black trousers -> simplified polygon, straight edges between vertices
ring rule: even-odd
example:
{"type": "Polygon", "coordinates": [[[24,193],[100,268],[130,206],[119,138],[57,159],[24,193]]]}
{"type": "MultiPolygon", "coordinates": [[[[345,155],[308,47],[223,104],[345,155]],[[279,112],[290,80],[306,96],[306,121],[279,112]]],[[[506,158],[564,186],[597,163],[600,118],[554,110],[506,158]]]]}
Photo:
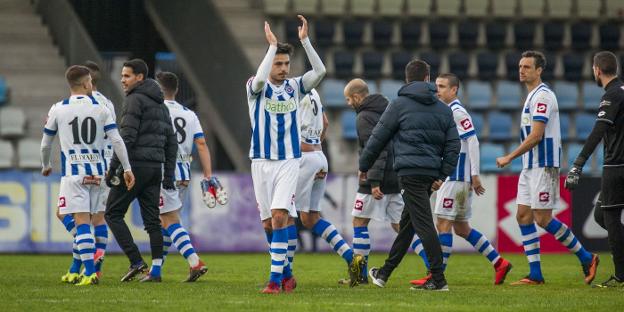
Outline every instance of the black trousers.
{"type": "Polygon", "coordinates": [[[132,168],[136,181],[134,187],[128,191],[122,178],[122,183],[118,186],[111,188],[107,202],[105,216],[106,221],[112,232],[117,242],[129,259],[132,265],[142,261],[140,251],[135,243],[128,227],[124,220],[124,218],[131,203],[135,198],[139,200],[141,216],[143,220],[145,230],[149,236],[152,255],[152,259],[162,259],[163,251],[163,238],[161,228],[161,223],[159,217],[159,207],[160,191],[162,179],[162,171],[160,168],[138,167],[132,168]]]}
{"type": "Polygon", "coordinates": [[[400,176],[399,180],[403,193],[403,198],[405,203],[400,222],[400,230],[392,246],[388,257],[384,265],[380,270],[382,274],[389,277],[394,269],[398,266],[407,252],[413,239],[414,234],[417,234],[420,238],[427,255],[433,280],[437,283],[445,281],[442,267],[443,263],[441,246],[438,237],[433,221],[430,202],[431,188],[434,178],[426,176],[400,176]]]}
{"type": "Polygon", "coordinates": [[[622,191],[624,188],[624,167],[616,167],[614,168],[603,168],[602,191],[596,204],[594,212],[594,218],[600,226],[607,230],[608,234],[608,242],[612,253],[615,270],[615,276],[624,281],[624,226],[622,223],[622,214],[624,209],[622,191]]]}

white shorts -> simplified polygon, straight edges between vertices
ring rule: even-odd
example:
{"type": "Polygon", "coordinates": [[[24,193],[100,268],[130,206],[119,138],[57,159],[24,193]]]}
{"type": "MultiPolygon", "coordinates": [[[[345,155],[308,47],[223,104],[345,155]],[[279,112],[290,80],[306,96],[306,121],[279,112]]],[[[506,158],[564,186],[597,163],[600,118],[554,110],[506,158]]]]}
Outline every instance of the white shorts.
{"type": "Polygon", "coordinates": [[[66,176],[61,178],[58,204],[59,210],[59,214],[63,215],[77,213],[96,213],[101,205],[100,197],[102,192],[100,184],[104,183],[102,176],[66,176]],[[99,184],[93,184],[98,182],[99,179],[99,184]]]}
{"type": "Polygon", "coordinates": [[[560,194],[559,168],[541,168],[523,169],[520,174],[517,193],[516,204],[529,206],[533,209],[555,209],[559,208],[560,194]]]}
{"type": "Polygon", "coordinates": [[[299,159],[276,160],[254,159],[251,164],[253,185],[261,220],[265,220],[271,218],[271,209],[286,209],[291,217],[297,217],[295,202],[295,196],[299,171],[299,159]]]}
{"type": "Polygon", "coordinates": [[[98,207],[96,209],[96,213],[105,212],[106,208],[107,201],[110,190],[110,188],[108,187],[104,181],[103,180],[100,186],[100,194],[98,203],[98,207]]]}
{"type": "Polygon", "coordinates": [[[162,214],[181,209],[186,195],[188,190],[188,186],[178,185],[175,190],[166,190],[161,187],[159,205],[159,213],[162,214]]]}
{"type": "Polygon", "coordinates": [[[400,221],[404,205],[403,199],[401,193],[391,194],[385,194],[381,200],[377,200],[370,194],[356,193],[355,203],[352,212],[352,216],[361,218],[372,219],[384,222],[389,222],[397,225],[400,221]]]}
{"type": "Polygon", "coordinates": [[[299,175],[296,192],[296,207],[297,211],[307,212],[311,211],[320,211],[320,201],[324,194],[326,185],[326,178],[320,179],[315,178],[316,174],[320,171],[328,172],[328,165],[327,160],[322,151],[314,151],[312,152],[304,152],[300,160],[299,175]]]}
{"type": "Polygon", "coordinates": [[[472,193],[471,188],[471,182],[455,181],[446,181],[437,192],[434,213],[441,218],[453,221],[467,221],[471,216],[472,193]]]}

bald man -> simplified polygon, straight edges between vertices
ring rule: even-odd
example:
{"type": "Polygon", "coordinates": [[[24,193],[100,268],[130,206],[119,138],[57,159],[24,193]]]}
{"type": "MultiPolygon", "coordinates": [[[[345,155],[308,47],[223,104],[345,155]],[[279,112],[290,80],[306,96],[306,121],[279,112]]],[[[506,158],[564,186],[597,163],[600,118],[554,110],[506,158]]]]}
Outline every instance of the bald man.
{"type": "MultiPolygon", "coordinates": [[[[354,232],[353,245],[353,253],[363,255],[367,262],[370,251],[370,239],[368,231],[368,223],[372,219],[384,222],[390,222],[393,229],[398,232],[400,219],[404,204],[400,191],[397,174],[393,169],[392,143],[388,143],[368,172],[367,180],[359,182],[359,186],[352,211],[354,232]]],[[[381,116],[389,103],[385,97],[379,94],[370,94],[366,82],[361,79],[354,79],[347,84],[344,90],[344,95],[348,105],[357,111],[356,127],[360,152],[366,144],[381,116]]],[[[367,270],[364,270],[359,284],[368,283],[367,270]]]]}

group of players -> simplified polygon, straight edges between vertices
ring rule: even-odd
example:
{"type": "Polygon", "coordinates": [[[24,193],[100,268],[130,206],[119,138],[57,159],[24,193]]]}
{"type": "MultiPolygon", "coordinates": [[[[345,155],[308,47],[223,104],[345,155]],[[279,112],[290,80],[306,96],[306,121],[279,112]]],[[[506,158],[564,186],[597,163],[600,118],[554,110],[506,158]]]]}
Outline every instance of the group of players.
{"type": "MultiPolygon", "coordinates": [[[[279,43],[266,21],[264,26],[269,48],[255,75],[248,80],[246,87],[252,133],[250,153],[254,189],[271,256],[270,279],[262,293],[273,294],[292,291],[297,287],[292,268],[298,235],[293,219],[299,216],[304,226],[327,241],[330,245],[348,264],[349,279],[340,281],[348,283],[351,287],[368,283],[367,262],[371,246],[367,225],[371,218],[390,222],[396,232],[403,204],[400,192],[385,195],[381,190],[384,178],[369,181],[369,194],[357,192],[352,214],[354,230],[353,249],[348,245],[334,226],[320,216],[320,200],[323,194],[328,165],[320,147],[326,133],[327,122],[318,94],[314,89],[325,75],[325,67],[310,43],[306,19],[301,14],[298,35],[312,68],[302,76],[289,78],[291,45],[279,43]]],[[[529,263],[530,274],[511,285],[538,285],[544,283],[540,262],[540,243],[535,223],[552,235],[579,258],[585,283],[590,285],[595,277],[599,261],[598,255],[587,252],[568,227],[553,216],[553,209],[560,207],[559,174],[561,151],[561,141],[558,104],[554,93],[540,78],[546,64],[545,55],[536,51],[526,51],[519,62],[519,79],[529,93],[523,106],[521,120],[521,145],[510,154],[497,158],[497,165],[502,168],[510,164],[513,159],[522,156],[523,166],[518,186],[517,219],[522,233],[524,250],[529,263]]],[[[512,268],[511,263],[502,258],[486,237],[469,224],[472,207],[472,194],[482,195],[485,191],[479,177],[479,144],[471,117],[458,99],[460,81],[454,74],[441,74],[435,81],[438,97],[452,112],[462,144],[455,172],[440,185],[432,185],[432,189],[437,190],[435,212],[445,268],[452,249],[452,231],[466,240],[492,263],[495,271],[494,285],[502,284],[512,268]]],[[[349,105],[359,111],[360,104],[370,99],[366,82],[355,78],[345,88],[345,97],[349,105]]],[[[428,268],[428,258],[419,239],[415,236],[412,247],[428,268]]],[[[421,286],[432,278],[430,273],[424,278],[410,281],[414,289],[429,289],[421,286]]],[[[358,137],[365,141],[371,130],[363,130],[358,119],[358,137]],[[362,131],[369,131],[362,137],[362,131]]],[[[375,285],[383,287],[386,281],[378,280],[372,272],[370,277],[375,285]]],[[[376,123],[378,117],[365,121],[376,123]]]]}

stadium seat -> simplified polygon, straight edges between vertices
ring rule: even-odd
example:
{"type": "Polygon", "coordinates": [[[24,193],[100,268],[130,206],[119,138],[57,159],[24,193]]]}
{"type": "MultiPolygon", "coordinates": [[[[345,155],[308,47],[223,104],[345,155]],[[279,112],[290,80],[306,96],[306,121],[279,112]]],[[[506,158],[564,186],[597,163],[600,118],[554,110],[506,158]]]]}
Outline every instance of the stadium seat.
{"type": "Polygon", "coordinates": [[[620,45],[619,45],[621,33],[620,35],[620,24],[614,23],[601,24],[599,29],[600,37],[600,48],[604,50],[618,50],[620,45]]]}
{"type": "Polygon", "coordinates": [[[22,137],[25,134],[26,118],[24,111],[20,108],[13,106],[8,106],[0,109],[0,137],[7,139],[14,139],[22,137]]]}
{"type": "Polygon", "coordinates": [[[449,44],[450,26],[449,22],[436,20],[429,23],[429,27],[430,45],[433,49],[440,49],[447,48],[449,44]]]}
{"type": "Polygon", "coordinates": [[[499,144],[488,143],[480,144],[481,171],[486,172],[495,172],[500,170],[496,164],[496,158],[505,155],[505,151],[503,145],[499,144]]]}
{"type": "Polygon", "coordinates": [[[362,45],[363,39],[364,25],[364,21],[360,20],[348,20],[343,22],[343,33],[344,43],[347,47],[352,48],[358,47],[362,45]]]}
{"type": "Polygon", "coordinates": [[[432,51],[427,51],[429,52],[424,52],[420,54],[420,59],[421,59],[427,62],[430,66],[430,77],[437,77],[439,70],[441,62],[441,61],[439,53],[432,51]]]}
{"type": "Polygon", "coordinates": [[[298,28],[301,22],[297,19],[287,19],[284,23],[285,27],[285,31],[286,37],[287,42],[299,42],[298,32],[298,28]]]}
{"type": "Polygon", "coordinates": [[[608,18],[613,19],[622,19],[623,16],[624,18],[624,2],[621,0],[606,0],[606,14],[608,18]]]}
{"type": "Polygon", "coordinates": [[[484,80],[492,80],[496,79],[497,75],[498,62],[499,58],[498,59],[498,54],[488,51],[484,51],[477,54],[478,75],[479,79],[484,80]]]}
{"type": "Polygon", "coordinates": [[[330,20],[320,19],[322,20],[318,20],[314,23],[315,37],[316,35],[315,42],[319,47],[328,47],[333,45],[334,36],[335,32],[335,23],[330,20]]]}
{"type": "Polygon", "coordinates": [[[337,78],[348,79],[353,78],[354,55],[351,51],[335,51],[334,54],[334,59],[335,75],[337,78]]]}
{"type": "MultiPolygon", "coordinates": [[[[13,168],[14,150],[13,145],[8,141],[0,140],[0,169],[8,169],[13,168]]],[[[39,155],[40,153],[38,150],[36,155],[39,155]]]]}
{"type": "Polygon", "coordinates": [[[457,75],[460,80],[466,79],[468,75],[469,57],[467,53],[461,51],[451,52],[448,56],[449,64],[449,71],[457,75]]]}
{"type": "Polygon", "coordinates": [[[331,78],[327,78],[322,81],[320,88],[320,92],[323,103],[325,107],[332,108],[342,108],[346,107],[346,101],[344,97],[344,88],[348,82],[345,81],[331,78]]]}
{"type": "Polygon", "coordinates": [[[516,9],[517,4],[516,0],[492,0],[492,13],[495,18],[508,18],[513,17],[517,15],[517,7],[516,9]]]}
{"type": "Polygon", "coordinates": [[[408,15],[413,16],[428,16],[431,14],[432,0],[407,0],[407,9],[408,15]]]}
{"type": "Polygon", "coordinates": [[[264,12],[268,15],[284,15],[287,13],[289,0],[264,0],[264,12]]]}
{"type": "Polygon", "coordinates": [[[582,79],[582,72],[584,64],[584,55],[574,52],[570,52],[563,55],[564,75],[564,79],[571,81],[577,81],[582,79]]]}
{"type": "Polygon", "coordinates": [[[497,88],[497,101],[496,108],[503,110],[512,110],[517,111],[521,109],[522,102],[523,98],[521,92],[521,87],[519,83],[505,80],[499,80],[497,88]]]}
{"type": "Polygon", "coordinates": [[[587,139],[592,130],[596,120],[596,116],[594,114],[584,113],[577,113],[575,119],[576,139],[583,141],[587,139]]]}
{"type": "Polygon", "coordinates": [[[356,120],[356,111],[349,109],[345,109],[341,113],[342,137],[346,140],[356,140],[358,137],[357,133],[356,120]]]}
{"type": "Polygon", "coordinates": [[[392,43],[393,32],[394,28],[394,24],[389,20],[378,20],[373,22],[372,26],[373,30],[373,44],[378,48],[382,49],[390,47],[392,43]]]}
{"type": "Polygon", "coordinates": [[[511,139],[511,125],[513,125],[511,115],[509,114],[498,112],[490,112],[488,115],[488,121],[489,129],[488,138],[493,141],[506,141],[511,139]]]}
{"type": "Polygon", "coordinates": [[[33,139],[23,139],[18,142],[18,151],[17,155],[18,167],[22,169],[41,169],[41,163],[40,154],[41,142],[37,140],[33,139]]]}
{"type": "Polygon", "coordinates": [[[557,58],[555,53],[547,51],[544,54],[547,62],[546,67],[542,72],[542,80],[547,82],[551,81],[555,79],[555,67],[557,62],[557,58]]]}
{"type": "Polygon", "coordinates": [[[559,115],[560,123],[561,139],[563,140],[567,140],[571,138],[570,133],[569,135],[570,129],[570,118],[569,114],[565,113],[560,113],[559,115]]]}
{"type": "Polygon", "coordinates": [[[363,76],[368,79],[379,79],[382,75],[382,69],[384,58],[384,53],[375,51],[367,51],[362,54],[363,70],[363,76]]]}
{"type": "Polygon", "coordinates": [[[437,5],[437,15],[440,17],[455,17],[459,16],[459,13],[461,2],[460,0],[438,0],[436,1],[437,5]]]}
{"type": "Polygon", "coordinates": [[[572,2],[574,0],[548,0],[547,3],[549,15],[550,17],[560,19],[568,18],[571,16],[572,2]]]}
{"type": "Polygon", "coordinates": [[[459,23],[458,28],[458,41],[460,47],[466,49],[474,49],[477,45],[477,40],[479,32],[479,24],[475,21],[467,20],[459,23]]]}
{"type": "Polygon", "coordinates": [[[473,110],[478,110],[489,109],[492,101],[492,88],[490,82],[476,81],[469,81],[465,83],[466,93],[466,103],[469,108],[473,110]]]}
{"type": "Polygon", "coordinates": [[[464,0],[465,6],[465,12],[466,16],[480,18],[488,16],[488,12],[489,0],[464,0]]]}
{"type": "Polygon", "coordinates": [[[474,113],[470,112],[470,113],[475,130],[478,137],[480,139],[483,132],[484,126],[484,119],[483,114],[479,113],[474,113]]]}
{"type": "MultiPolygon", "coordinates": [[[[518,172],[522,171],[523,168],[522,157],[518,157],[513,160],[512,161],[509,167],[508,167],[511,172],[518,172]]],[[[512,143],[507,150],[507,154],[508,154],[515,150],[519,145],[518,143],[512,143]]]]}
{"type": "Polygon", "coordinates": [[[327,15],[328,16],[343,16],[346,12],[346,5],[347,1],[345,0],[321,0],[321,7],[323,14],[327,15]]]}
{"type": "Polygon", "coordinates": [[[564,111],[574,111],[578,109],[577,101],[579,97],[579,90],[576,82],[561,81],[557,81],[553,84],[553,88],[557,98],[557,102],[559,107],[559,110],[564,111]]]}
{"type": "Polygon", "coordinates": [[[379,1],[378,13],[382,16],[387,17],[397,17],[401,15],[404,10],[404,1],[402,0],[381,0],[383,1],[379,1]]]}
{"type": "Polygon", "coordinates": [[[489,49],[494,49],[494,50],[503,48],[505,46],[505,42],[507,31],[507,24],[503,22],[499,21],[493,21],[486,24],[486,36],[487,42],[486,44],[489,49]]]}
{"type": "Polygon", "coordinates": [[[395,80],[383,79],[380,84],[380,93],[389,99],[390,101],[398,97],[398,91],[404,84],[404,82],[399,80],[395,80]]]}
{"type": "Polygon", "coordinates": [[[375,94],[380,93],[377,85],[376,81],[367,81],[368,91],[369,89],[369,94],[375,94]]]}
{"type": "Polygon", "coordinates": [[[593,156],[595,156],[595,164],[592,169],[593,173],[599,174],[602,172],[604,160],[604,148],[603,143],[600,143],[596,148],[594,151],[593,156]]]}
{"type": "Polygon", "coordinates": [[[412,48],[420,46],[422,28],[420,20],[409,19],[401,23],[401,45],[406,48],[412,48]]]}
{"type": "Polygon", "coordinates": [[[577,4],[577,16],[583,18],[592,18],[590,19],[598,18],[600,15],[602,1],[590,0],[576,0],[577,4]]]}
{"type": "Polygon", "coordinates": [[[521,13],[524,18],[532,18],[536,19],[544,16],[545,0],[522,0],[519,1],[521,13]]]}
{"type": "Polygon", "coordinates": [[[592,31],[592,24],[588,22],[579,22],[575,23],[571,26],[572,44],[572,48],[576,50],[580,50],[584,51],[590,48],[591,39],[592,31]]]}
{"type": "Polygon", "coordinates": [[[563,39],[565,31],[565,27],[563,22],[557,21],[549,21],[544,24],[542,28],[543,32],[544,44],[544,48],[547,50],[560,50],[563,46],[563,39]]]}
{"type": "Polygon", "coordinates": [[[350,9],[351,7],[351,13],[353,16],[364,17],[369,17],[373,15],[375,7],[375,0],[350,0],[351,4],[350,9]]]}
{"type": "Polygon", "coordinates": [[[514,47],[520,49],[530,49],[534,47],[535,31],[536,27],[534,22],[530,21],[523,21],[517,22],[514,26],[514,30],[515,42],[514,47]]]}
{"type": "Polygon", "coordinates": [[[392,53],[391,57],[392,67],[392,75],[393,79],[404,81],[405,79],[405,66],[411,61],[413,57],[411,53],[407,51],[398,51],[392,53]]]}
{"type": "Polygon", "coordinates": [[[316,15],[318,12],[318,0],[293,0],[293,8],[296,14],[312,15],[316,15]]]}
{"type": "Polygon", "coordinates": [[[582,105],[585,110],[593,111],[597,111],[599,109],[599,105],[603,94],[604,94],[604,90],[600,87],[593,81],[584,81],[582,84],[582,105]]]}
{"type": "Polygon", "coordinates": [[[505,56],[506,78],[511,81],[518,81],[519,77],[519,72],[518,70],[519,62],[521,58],[522,52],[516,51],[509,51],[505,56]]]}
{"type": "Polygon", "coordinates": [[[5,79],[1,76],[0,77],[0,105],[1,105],[5,104],[8,100],[8,87],[5,79]]]}
{"type": "MultiPolygon", "coordinates": [[[[574,143],[569,143],[562,146],[566,149],[566,153],[567,161],[563,164],[568,166],[564,167],[567,169],[572,167],[575,159],[582,150],[583,146],[582,144],[574,143]]],[[[591,164],[591,156],[586,163],[587,167],[587,164],[591,164]]]]}

